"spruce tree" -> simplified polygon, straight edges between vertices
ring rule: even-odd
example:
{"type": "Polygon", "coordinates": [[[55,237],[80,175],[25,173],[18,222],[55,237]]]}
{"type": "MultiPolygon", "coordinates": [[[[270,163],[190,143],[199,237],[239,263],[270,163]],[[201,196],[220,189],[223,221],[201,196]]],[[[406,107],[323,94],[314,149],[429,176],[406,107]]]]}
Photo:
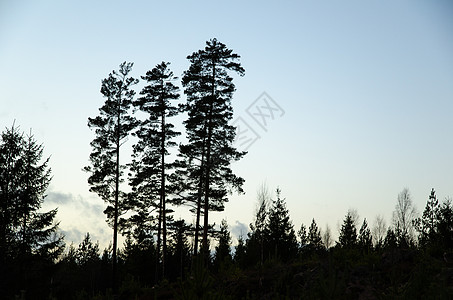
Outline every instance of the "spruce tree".
{"type": "Polygon", "coordinates": [[[285,200],[281,198],[281,192],[279,188],[276,189],[276,200],[274,200],[270,209],[266,230],[270,257],[280,258],[285,261],[294,258],[297,252],[297,241],[293,225],[290,220],[289,213],[286,207],[285,200]]]}
{"type": "Polygon", "coordinates": [[[46,289],[37,290],[35,286],[46,285],[52,273],[50,267],[64,250],[63,237],[58,231],[58,225],[55,221],[57,208],[46,212],[41,211],[46,195],[46,191],[51,179],[51,171],[48,165],[49,158],[43,159],[43,146],[37,142],[32,134],[25,135],[14,125],[0,134],[0,282],[0,288],[3,297],[14,298],[11,294],[25,289],[39,298],[46,289]],[[29,272],[32,267],[34,272],[29,272]]]}
{"type": "Polygon", "coordinates": [[[230,233],[228,229],[228,225],[225,219],[223,219],[220,225],[220,230],[218,234],[218,244],[215,248],[215,254],[214,265],[218,268],[225,264],[229,264],[232,260],[231,249],[231,237],[230,233]]]}
{"type": "Polygon", "coordinates": [[[361,227],[359,231],[358,239],[357,240],[359,248],[365,253],[367,253],[373,248],[371,231],[369,228],[367,223],[366,218],[365,218],[361,227]]]}
{"type": "Polygon", "coordinates": [[[209,211],[222,211],[224,207],[224,202],[228,201],[227,192],[232,189],[242,192],[242,185],[244,180],[233,173],[230,167],[230,162],[239,160],[245,153],[237,151],[233,145],[236,133],[235,127],[231,125],[233,110],[231,102],[235,86],[229,73],[237,73],[242,76],[245,72],[238,60],[241,57],[214,38],[206,42],[206,47],[188,56],[190,63],[189,69],[183,75],[182,82],[188,102],[181,107],[188,114],[188,118],[184,121],[188,140],[188,144],[180,146],[180,155],[186,162],[186,167],[191,168],[189,177],[197,176],[197,186],[193,188],[197,194],[193,199],[196,203],[195,245],[194,250],[198,248],[198,230],[202,213],[203,215],[203,250],[207,254],[208,246],[209,211]]]}
{"type": "Polygon", "coordinates": [[[348,212],[343,222],[340,232],[339,241],[339,245],[344,248],[353,248],[356,246],[357,242],[357,231],[356,226],[355,226],[353,217],[350,212],[348,212]]]}
{"type": "Polygon", "coordinates": [[[0,146],[0,225],[1,229],[0,244],[2,259],[9,257],[22,256],[38,254],[56,260],[63,250],[63,238],[57,233],[58,223],[54,222],[57,209],[46,212],[40,211],[46,197],[45,193],[51,180],[51,171],[48,165],[49,158],[42,160],[44,147],[37,142],[31,133],[26,136],[13,125],[12,129],[7,128],[1,135],[0,146]]]}
{"type": "Polygon", "coordinates": [[[101,93],[106,99],[103,106],[99,110],[99,115],[94,118],[88,118],[88,124],[89,128],[95,131],[96,136],[91,143],[93,150],[89,157],[91,165],[84,168],[90,174],[88,181],[90,187],[90,191],[95,193],[108,204],[104,212],[107,216],[109,224],[113,227],[112,281],[112,287],[116,290],[117,250],[118,218],[127,211],[125,197],[125,193],[120,192],[120,183],[123,182],[122,176],[125,165],[120,164],[120,149],[137,123],[134,118],[130,113],[130,110],[135,93],[132,87],[139,82],[138,80],[128,76],[132,69],[133,63],[129,63],[123,62],[119,67],[118,71],[112,71],[106,79],[102,80],[101,89],[101,93]]]}
{"type": "Polygon", "coordinates": [[[139,140],[133,147],[133,161],[131,165],[131,179],[130,183],[133,188],[132,199],[132,205],[135,213],[131,220],[136,225],[144,225],[152,220],[150,216],[154,210],[157,210],[157,257],[162,261],[162,275],[165,276],[165,258],[167,242],[167,205],[170,189],[168,182],[169,172],[173,166],[167,159],[170,149],[177,145],[172,139],[181,134],[174,130],[174,126],[168,119],[178,114],[178,108],[172,103],[179,98],[179,88],[172,83],[177,79],[168,67],[170,63],[163,61],[141,78],[149,84],[140,91],[141,96],[132,104],[146,115],[146,119],[140,122],[138,129],[135,133],[139,140]]]}
{"type": "Polygon", "coordinates": [[[318,228],[317,223],[316,225],[315,219],[313,219],[311,225],[310,225],[307,238],[309,246],[314,249],[317,250],[321,249],[323,245],[322,243],[321,234],[320,230],[318,228]]]}
{"type": "Polygon", "coordinates": [[[297,233],[300,241],[300,248],[304,248],[308,243],[308,236],[306,226],[303,224],[301,224],[301,226],[297,233]]]}
{"type": "Polygon", "coordinates": [[[453,249],[453,207],[451,199],[446,199],[442,204],[439,210],[439,220],[437,228],[442,248],[450,250],[453,249]]]}
{"type": "Polygon", "coordinates": [[[438,225],[441,217],[440,214],[440,206],[437,197],[436,198],[434,187],[431,191],[421,218],[418,218],[414,220],[415,229],[419,232],[418,240],[420,246],[425,247],[430,244],[432,245],[436,243],[438,239],[437,233],[438,231],[438,225]]]}

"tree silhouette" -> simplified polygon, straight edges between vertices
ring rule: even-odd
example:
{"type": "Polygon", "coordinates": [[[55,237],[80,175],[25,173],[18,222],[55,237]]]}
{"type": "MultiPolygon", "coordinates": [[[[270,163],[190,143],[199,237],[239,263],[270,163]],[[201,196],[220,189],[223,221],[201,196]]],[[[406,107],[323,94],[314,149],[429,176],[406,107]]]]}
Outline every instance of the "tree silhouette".
{"type": "Polygon", "coordinates": [[[96,137],[91,143],[93,151],[90,155],[90,161],[91,165],[84,168],[90,174],[88,181],[90,187],[90,191],[98,194],[108,205],[104,212],[107,216],[109,223],[113,228],[112,282],[112,287],[116,290],[117,250],[118,218],[125,212],[127,208],[124,202],[124,193],[120,193],[120,183],[123,181],[121,177],[125,166],[120,164],[120,149],[129,135],[131,131],[136,125],[136,121],[130,114],[130,109],[135,92],[131,87],[139,82],[138,80],[128,76],[134,63],[129,63],[123,62],[119,67],[118,71],[112,71],[106,79],[102,80],[101,91],[102,95],[106,98],[104,105],[99,109],[100,115],[94,118],[88,118],[88,125],[90,129],[94,129],[96,137]]]}
{"type": "Polygon", "coordinates": [[[373,242],[375,247],[379,249],[383,246],[384,240],[387,230],[387,228],[385,220],[382,215],[378,215],[375,219],[374,224],[372,231],[372,236],[373,242]]]}
{"type": "Polygon", "coordinates": [[[440,220],[440,206],[436,196],[434,188],[431,191],[421,218],[417,218],[413,221],[416,232],[417,230],[419,234],[418,238],[420,246],[425,247],[431,244],[436,244],[437,240],[438,225],[440,220]]]}
{"type": "Polygon", "coordinates": [[[168,67],[170,63],[163,61],[141,78],[148,83],[139,94],[143,95],[132,104],[146,114],[146,119],[140,122],[138,129],[135,133],[139,140],[133,147],[133,160],[131,166],[132,177],[130,183],[133,188],[133,194],[132,204],[136,213],[130,220],[142,225],[151,221],[149,217],[154,209],[158,209],[157,244],[157,259],[161,257],[162,265],[162,276],[165,276],[165,258],[167,242],[167,194],[169,194],[169,188],[167,184],[168,172],[173,166],[165,160],[169,153],[168,149],[177,145],[172,139],[181,134],[173,129],[174,125],[169,122],[169,118],[178,114],[178,108],[170,103],[179,98],[179,88],[173,84],[176,78],[168,67]]]}
{"type": "Polygon", "coordinates": [[[203,228],[203,250],[206,254],[208,250],[208,224],[209,211],[222,211],[227,197],[227,191],[233,189],[242,192],[243,179],[233,174],[229,166],[231,162],[239,160],[245,153],[237,151],[233,146],[236,132],[234,126],[230,125],[233,115],[231,101],[235,87],[228,73],[233,71],[243,76],[244,70],[238,61],[240,56],[234,53],[215,38],[206,42],[206,48],[195,52],[187,57],[191,63],[188,70],[184,72],[182,83],[184,87],[184,92],[187,96],[187,103],[181,108],[188,113],[188,117],[184,122],[189,143],[180,147],[180,154],[190,165],[195,163],[198,175],[197,202],[196,208],[195,243],[194,252],[198,246],[198,231],[202,208],[204,217],[203,228]]]}
{"type": "Polygon", "coordinates": [[[256,212],[255,219],[254,223],[250,225],[251,232],[248,234],[249,238],[248,245],[250,253],[255,246],[259,252],[255,254],[260,258],[260,264],[263,265],[264,261],[264,251],[266,235],[266,225],[268,214],[268,204],[271,200],[269,192],[267,186],[264,184],[262,184],[258,191],[257,195],[258,199],[258,207],[256,212]]]}
{"type": "Polygon", "coordinates": [[[187,225],[184,220],[179,220],[173,222],[169,224],[169,228],[171,233],[170,253],[169,261],[170,265],[169,268],[173,268],[174,277],[183,278],[185,273],[185,269],[190,266],[191,250],[189,242],[187,237],[190,229],[190,226],[187,225]]]}
{"type": "Polygon", "coordinates": [[[3,284],[10,290],[21,289],[25,291],[31,288],[34,282],[42,282],[47,279],[47,275],[37,275],[46,271],[45,266],[53,264],[59,257],[64,250],[63,237],[58,231],[58,224],[54,221],[58,209],[42,212],[46,191],[51,179],[51,171],[48,165],[50,158],[42,159],[43,153],[43,146],[37,142],[32,134],[24,135],[14,124],[11,128],[7,128],[0,135],[0,254],[0,278],[2,294],[6,299],[10,296],[4,289],[3,284]]]}
{"type": "Polygon", "coordinates": [[[300,228],[297,233],[300,241],[300,247],[302,248],[308,244],[308,236],[306,228],[306,226],[302,223],[300,228]]]}
{"type": "Polygon", "coordinates": [[[46,191],[51,179],[51,171],[48,166],[49,158],[42,160],[43,146],[37,142],[32,134],[25,136],[13,125],[11,129],[7,129],[1,133],[0,148],[0,173],[1,225],[0,247],[3,258],[10,256],[24,256],[38,253],[55,260],[62,252],[62,237],[57,234],[58,223],[54,222],[57,209],[42,213],[41,208],[44,201],[46,191]]]}
{"type": "Polygon", "coordinates": [[[308,233],[308,243],[310,247],[316,250],[318,250],[322,248],[323,244],[322,245],[321,233],[314,219],[312,219],[312,222],[309,228],[308,233]]]}
{"type": "Polygon", "coordinates": [[[393,222],[395,230],[395,234],[397,234],[397,239],[401,241],[404,244],[408,245],[412,243],[414,238],[414,230],[413,221],[416,217],[416,211],[414,206],[408,189],[406,188],[398,194],[397,202],[393,216],[393,222]]]}
{"type": "Polygon", "coordinates": [[[328,224],[326,224],[326,228],[325,229],[322,233],[322,241],[326,249],[329,250],[329,249],[332,245],[333,244],[333,240],[331,230],[328,224]]]}
{"type": "Polygon", "coordinates": [[[340,232],[339,240],[339,244],[341,247],[350,249],[355,247],[357,243],[357,230],[354,221],[353,215],[349,212],[348,212],[343,222],[340,232]]]}
{"type": "Polygon", "coordinates": [[[372,241],[372,235],[367,223],[366,218],[365,218],[359,231],[359,233],[357,241],[359,247],[364,253],[368,253],[371,251],[373,246],[372,241]]]}
{"type": "Polygon", "coordinates": [[[266,228],[269,251],[269,256],[279,258],[285,261],[295,257],[297,250],[297,244],[295,232],[292,224],[290,220],[289,213],[286,207],[285,200],[281,198],[281,192],[279,188],[276,189],[276,200],[274,200],[270,209],[266,228]]]}
{"type": "Polygon", "coordinates": [[[214,264],[218,269],[223,265],[227,265],[232,262],[231,247],[231,237],[226,220],[223,219],[220,225],[220,230],[218,234],[218,244],[215,248],[214,264]]]}

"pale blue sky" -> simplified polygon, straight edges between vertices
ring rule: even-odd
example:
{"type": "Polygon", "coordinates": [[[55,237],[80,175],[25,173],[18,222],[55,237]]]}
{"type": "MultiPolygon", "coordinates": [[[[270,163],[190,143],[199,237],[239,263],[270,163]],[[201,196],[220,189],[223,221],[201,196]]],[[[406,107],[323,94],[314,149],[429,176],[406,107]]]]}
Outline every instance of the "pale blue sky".
{"type": "Polygon", "coordinates": [[[125,60],[134,62],[133,76],[138,77],[163,60],[172,62],[171,66],[178,77],[189,66],[185,56],[203,47],[206,40],[216,37],[240,55],[246,76],[235,80],[237,90],[233,102],[236,117],[242,117],[262,137],[249,148],[249,155],[232,167],[246,179],[244,196],[233,195],[224,212],[211,215],[217,222],[224,216],[232,226],[238,222],[248,225],[252,220],[256,205],[256,190],[264,180],[272,190],[280,185],[296,229],[303,223],[309,225],[313,217],[322,229],[328,223],[336,235],[337,227],[350,207],[355,209],[372,224],[377,214],[383,214],[389,223],[398,193],[405,187],[409,188],[418,210],[422,211],[431,188],[435,188],[440,199],[453,195],[453,54],[453,4],[449,1],[231,1],[218,4],[214,1],[126,1],[4,1],[0,2],[0,127],[10,126],[14,120],[24,130],[31,128],[51,159],[54,178],[49,194],[49,207],[60,206],[61,227],[76,244],[87,230],[104,244],[111,239],[111,232],[104,223],[103,202],[88,192],[87,177],[80,169],[87,164],[93,135],[86,125],[88,116],[95,116],[103,100],[99,92],[101,80],[125,60]],[[265,133],[245,111],[264,91],[284,110],[285,114],[269,123],[265,133]]]}

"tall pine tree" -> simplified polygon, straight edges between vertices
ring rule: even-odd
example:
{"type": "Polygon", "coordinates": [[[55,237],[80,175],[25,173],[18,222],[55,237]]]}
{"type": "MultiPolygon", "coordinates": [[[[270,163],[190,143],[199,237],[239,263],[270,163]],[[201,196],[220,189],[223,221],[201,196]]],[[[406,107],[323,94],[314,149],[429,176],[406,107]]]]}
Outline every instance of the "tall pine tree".
{"type": "Polygon", "coordinates": [[[157,238],[157,258],[161,256],[162,266],[162,275],[165,276],[165,258],[167,242],[167,195],[170,191],[167,181],[172,164],[165,160],[169,154],[168,150],[177,145],[172,139],[181,134],[174,130],[174,126],[168,119],[178,114],[178,108],[172,104],[179,96],[179,88],[173,84],[176,78],[168,67],[169,62],[162,62],[141,78],[148,83],[139,94],[143,95],[135,101],[133,105],[146,115],[146,119],[141,122],[135,133],[139,141],[133,146],[133,161],[131,167],[132,176],[131,183],[133,188],[134,208],[136,213],[132,220],[137,220],[141,224],[145,223],[152,211],[156,209],[158,213],[157,238]]]}
{"type": "Polygon", "coordinates": [[[192,199],[196,201],[195,250],[197,250],[198,244],[199,227],[201,214],[203,214],[203,250],[207,254],[208,246],[209,211],[222,211],[227,200],[227,191],[233,189],[242,192],[242,185],[244,180],[233,173],[230,167],[230,162],[239,160],[245,153],[237,151],[233,146],[236,132],[235,127],[231,125],[233,110],[231,102],[235,86],[229,73],[234,72],[244,76],[244,70],[238,61],[240,57],[215,38],[206,42],[206,47],[202,50],[195,52],[187,57],[191,63],[188,70],[184,72],[182,82],[187,99],[187,103],[181,107],[187,112],[188,117],[184,122],[189,143],[180,147],[180,154],[187,163],[186,167],[191,168],[190,176],[197,178],[196,196],[192,199]]]}
{"type": "Polygon", "coordinates": [[[90,156],[91,165],[84,168],[90,174],[88,181],[90,187],[90,191],[98,194],[108,205],[104,212],[107,216],[109,223],[113,228],[112,280],[112,287],[116,290],[117,252],[118,219],[127,209],[125,202],[125,193],[121,193],[119,184],[123,181],[122,176],[125,166],[120,164],[120,149],[129,135],[131,131],[136,125],[136,121],[130,113],[130,110],[135,93],[132,86],[138,83],[138,80],[128,76],[132,69],[133,63],[129,63],[123,62],[120,66],[118,71],[112,71],[106,79],[102,80],[101,93],[106,99],[103,106],[99,109],[100,115],[94,118],[88,118],[88,126],[95,131],[96,137],[91,143],[93,150],[90,156]]]}

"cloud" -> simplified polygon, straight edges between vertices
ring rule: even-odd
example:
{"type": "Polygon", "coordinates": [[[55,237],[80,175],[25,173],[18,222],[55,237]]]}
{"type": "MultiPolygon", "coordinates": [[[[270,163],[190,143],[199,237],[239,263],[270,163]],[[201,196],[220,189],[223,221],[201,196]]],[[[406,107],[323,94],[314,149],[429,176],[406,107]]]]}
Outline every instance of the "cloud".
{"type": "Polygon", "coordinates": [[[69,205],[74,206],[79,209],[90,215],[98,216],[103,214],[104,206],[100,204],[103,202],[97,203],[93,203],[81,197],[80,195],[76,196],[69,193],[65,193],[50,191],[45,199],[45,204],[55,204],[59,206],[67,206],[69,205]]]}
{"type": "Polygon", "coordinates": [[[100,249],[107,247],[111,240],[111,230],[105,221],[107,216],[103,213],[105,205],[99,198],[93,197],[89,197],[85,198],[79,195],[54,191],[50,191],[45,199],[42,210],[47,211],[58,206],[58,211],[56,219],[60,222],[60,230],[65,236],[65,242],[69,245],[72,241],[76,247],[83,239],[86,233],[89,231],[92,241],[99,241],[100,249]]]}
{"type": "Polygon", "coordinates": [[[232,234],[234,238],[239,239],[239,237],[241,237],[245,239],[249,230],[249,229],[247,225],[241,222],[236,220],[234,225],[232,226],[231,227],[231,234],[232,234]]]}

